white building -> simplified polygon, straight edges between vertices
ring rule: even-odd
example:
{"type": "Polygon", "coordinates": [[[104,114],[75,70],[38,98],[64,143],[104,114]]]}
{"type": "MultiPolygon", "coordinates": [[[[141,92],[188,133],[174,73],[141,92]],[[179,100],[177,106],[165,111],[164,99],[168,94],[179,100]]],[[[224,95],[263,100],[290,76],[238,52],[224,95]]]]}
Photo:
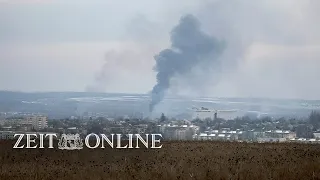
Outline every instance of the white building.
{"type": "Polygon", "coordinates": [[[182,126],[166,124],[164,125],[158,125],[159,131],[162,135],[163,133],[163,138],[169,140],[192,140],[192,135],[194,135],[199,129],[199,127],[198,126],[190,125],[180,125],[182,126]]]}
{"type": "Polygon", "coordinates": [[[319,139],[320,139],[320,133],[319,132],[317,133],[313,133],[314,137],[314,138],[319,139]]]}
{"type": "Polygon", "coordinates": [[[175,132],[176,140],[186,140],[187,138],[187,130],[185,129],[177,129],[175,132]]]}
{"type": "Polygon", "coordinates": [[[224,131],[214,130],[210,132],[206,131],[205,133],[195,134],[191,137],[193,137],[193,140],[229,140],[227,141],[232,140],[230,141],[238,140],[238,136],[240,133],[241,132],[233,131],[224,131]]]}
{"type": "Polygon", "coordinates": [[[27,124],[31,124],[34,129],[37,130],[43,129],[47,127],[48,127],[47,122],[47,117],[45,116],[29,116],[25,118],[25,123],[27,124]]]}

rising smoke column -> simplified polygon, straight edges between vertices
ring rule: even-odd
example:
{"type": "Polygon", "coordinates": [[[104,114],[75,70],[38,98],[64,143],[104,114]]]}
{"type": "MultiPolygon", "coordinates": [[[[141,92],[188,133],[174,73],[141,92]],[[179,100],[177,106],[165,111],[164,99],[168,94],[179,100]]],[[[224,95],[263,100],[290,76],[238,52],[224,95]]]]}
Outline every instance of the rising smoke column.
{"type": "Polygon", "coordinates": [[[200,22],[194,16],[189,14],[181,18],[179,23],[171,32],[171,48],[165,49],[163,50],[157,55],[154,58],[156,62],[154,69],[157,73],[156,77],[157,83],[153,88],[151,94],[152,99],[149,107],[149,111],[152,112],[155,105],[159,103],[164,97],[165,91],[170,88],[170,81],[173,76],[177,74],[184,75],[190,73],[193,67],[204,63],[210,66],[212,61],[217,61],[218,57],[224,49],[224,43],[215,38],[208,35],[201,31],[200,26],[200,22]]]}

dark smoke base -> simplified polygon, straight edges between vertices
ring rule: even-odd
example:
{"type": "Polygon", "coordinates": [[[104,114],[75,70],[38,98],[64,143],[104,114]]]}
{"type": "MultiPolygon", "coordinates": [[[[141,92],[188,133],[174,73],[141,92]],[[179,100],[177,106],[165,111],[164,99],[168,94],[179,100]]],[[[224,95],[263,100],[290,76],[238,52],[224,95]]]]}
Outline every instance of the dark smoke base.
{"type": "MultiPolygon", "coordinates": [[[[201,31],[200,27],[200,23],[197,18],[189,14],[180,18],[179,24],[171,30],[171,48],[162,50],[159,54],[154,57],[156,64],[154,68],[157,73],[157,84],[153,88],[151,94],[152,99],[149,106],[149,112],[153,111],[155,106],[161,101],[163,100],[165,93],[170,87],[170,81],[173,76],[177,74],[183,75],[191,73],[191,69],[201,63],[205,63],[209,66],[214,61],[216,61],[218,56],[213,55],[220,55],[224,49],[224,43],[219,41],[215,38],[208,35],[201,31]]],[[[202,70],[206,71],[205,69],[202,70]]]]}

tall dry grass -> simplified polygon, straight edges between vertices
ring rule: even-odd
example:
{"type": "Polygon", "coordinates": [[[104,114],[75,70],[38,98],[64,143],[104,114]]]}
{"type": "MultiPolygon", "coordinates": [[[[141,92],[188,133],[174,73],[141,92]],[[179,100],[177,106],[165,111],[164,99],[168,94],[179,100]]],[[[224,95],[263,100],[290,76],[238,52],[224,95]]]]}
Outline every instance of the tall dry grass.
{"type": "Polygon", "coordinates": [[[113,149],[109,148],[103,149],[85,149],[71,151],[55,149],[12,149],[13,142],[8,141],[0,143],[0,179],[7,180],[76,180],[91,179],[95,180],[106,179],[122,180],[135,179],[159,179],[163,180],[170,179],[244,179],[248,180],[281,179],[297,179],[301,180],[314,179],[320,179],[320,145],[294,144],[266,144],[244,143],[212,142],[165,142],[162,149],[113,149]]]}

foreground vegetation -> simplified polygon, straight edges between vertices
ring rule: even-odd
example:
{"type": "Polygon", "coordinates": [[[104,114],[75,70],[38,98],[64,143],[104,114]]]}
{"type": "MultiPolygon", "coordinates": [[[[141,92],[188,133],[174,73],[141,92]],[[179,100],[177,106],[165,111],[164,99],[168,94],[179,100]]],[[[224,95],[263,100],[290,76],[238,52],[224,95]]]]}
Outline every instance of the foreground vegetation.
{"type": "Polygon", "coordinates": [[[96,180],[105,179],[123,180],[132,179],[239,179],[257,179],[261,180],[266,179],[320,179],[320,145],[296,144],[266,144],[244,143],[216,142],[170,142],[164,143],[162,149],[112,149],[108,148],[104,149],[86,149],[70,151],[56,149],[12,149],[14,142],[6,141],[0,141],[0,179],[9,180],[45,180],[49,179],[72,180],[92,179],[96,180]]]}

